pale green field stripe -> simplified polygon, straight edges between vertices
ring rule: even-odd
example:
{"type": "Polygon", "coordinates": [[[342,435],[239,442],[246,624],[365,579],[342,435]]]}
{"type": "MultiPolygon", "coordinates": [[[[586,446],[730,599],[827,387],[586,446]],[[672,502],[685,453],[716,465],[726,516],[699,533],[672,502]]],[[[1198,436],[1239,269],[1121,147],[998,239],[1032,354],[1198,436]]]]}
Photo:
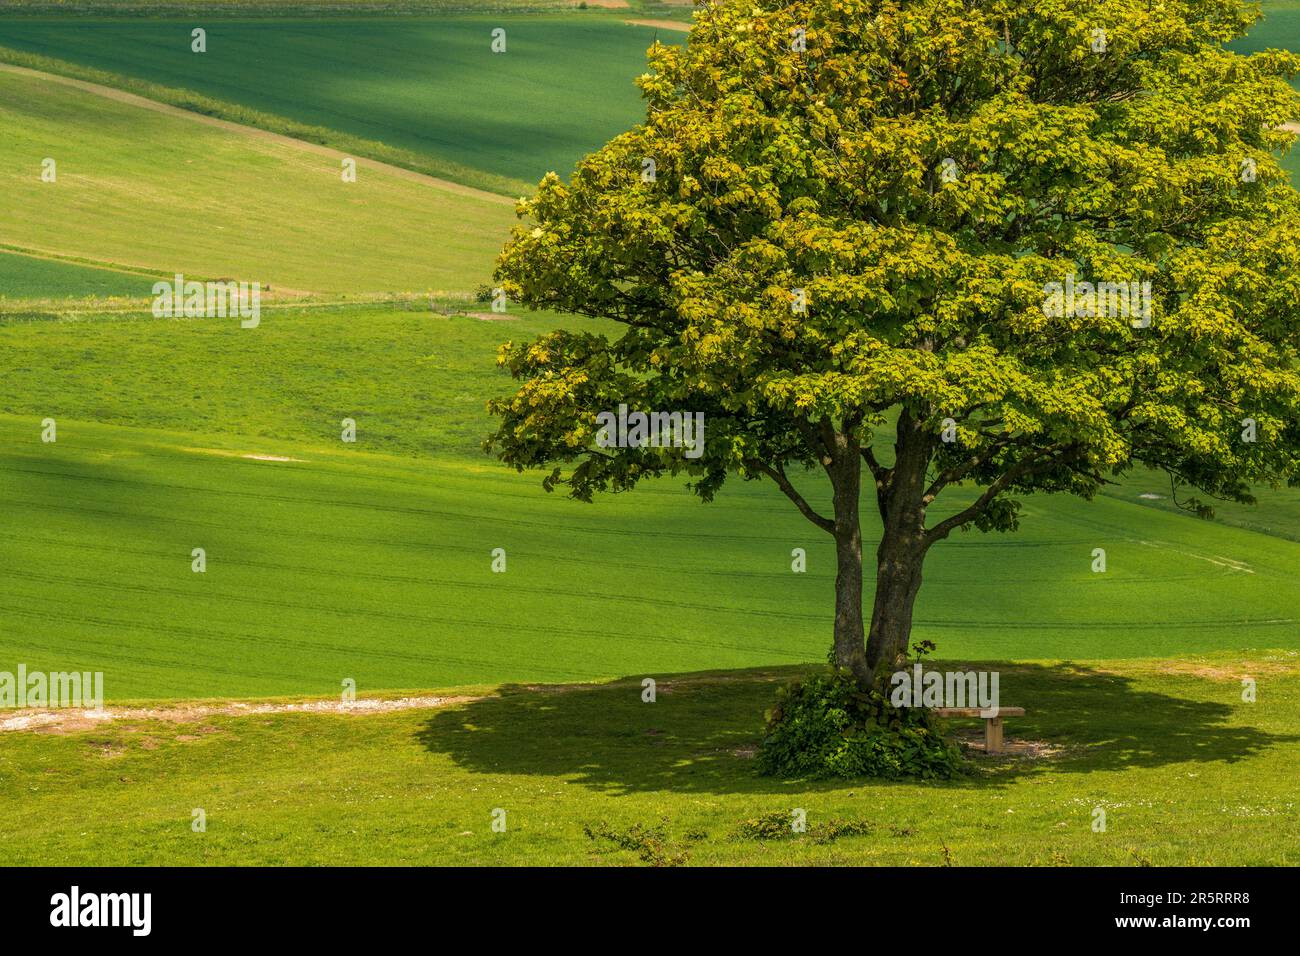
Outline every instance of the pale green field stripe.
{"type": "Polygon", "coordinates": [[[258,131],[237,132],[171,108],[144,108],[57,81],[0,68],[0,123],[7,131],[0,145],[0,185],[7,197],[0,209],[0,242],[57,256],[110,262],[133,269],[262,282],[264,291],[331,294],[468,290],[489,279],[494,259],[514,220],[508,199],[458,186],[445,188],[418,174],[359,161],[357,183],[342,182],[339,153],[258,131]],[[41,182],[41,163],[47,156],[58,163],[57,183],[41,182]]]}
{"type": "MultiPolygon", "coordinates": [[[[66,86],[129,105],[202,124],[263,141],[275,142],[331,158],[337,163],[350,155],[337,149],[187,110],[111,87],[6,63],[0,61],[0,70],[66,86]]],[[[381,170],[390,174],[442,190],[479,199],[490,203],[514,207],[514,199],[364,157],[355,157],[359,169],[381,170]]]]}

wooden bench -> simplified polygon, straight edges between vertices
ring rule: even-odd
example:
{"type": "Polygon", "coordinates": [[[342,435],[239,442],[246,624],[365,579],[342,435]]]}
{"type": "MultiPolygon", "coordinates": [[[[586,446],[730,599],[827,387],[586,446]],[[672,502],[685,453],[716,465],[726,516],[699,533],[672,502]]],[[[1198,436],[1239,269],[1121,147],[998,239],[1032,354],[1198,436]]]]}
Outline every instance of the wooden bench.
{"type": "MultiPolygon", "coordinates": [[[[999,707],[995,717],[985,717],[985,731],[986,753],[993,754],[1003,752],[1003,733],[1002,718],[1024,716],[1025,710],[1019,707],[999,707]]],[[[978,707],[939,707],[933,709],[935,714],[942,717],[981,717],[982,709],[978,707]]]]}

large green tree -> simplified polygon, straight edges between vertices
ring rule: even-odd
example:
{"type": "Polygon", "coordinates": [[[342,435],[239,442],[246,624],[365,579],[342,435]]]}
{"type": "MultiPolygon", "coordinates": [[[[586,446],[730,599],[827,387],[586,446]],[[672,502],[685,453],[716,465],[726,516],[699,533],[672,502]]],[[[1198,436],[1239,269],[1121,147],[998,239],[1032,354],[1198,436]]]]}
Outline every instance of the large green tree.
{"type": "Polygon", "coordinates": [[[500,360],[520,382],[515,394],[491,404],[501,423],[487,445],[515,467],[553,467],[545,487],[563,484],[580,500],[660,474],[685,472],[706,501],[732,476],[770,480],[836,545],[834,658],[865,682],[905,654],[926,552],[958,528],[1015,529],[1019,495],[1039,491],[1092,496],[1112,474],[1150,465],[1213,497],[1248,501],[1252,483],[1288,481],[1300,474],[1300,198],[1273,156],[1295,138],[1279,127],[1300,115],[1300,97],[1286,84],[1300,58],[1277,50],[1244,57],[1223,48],[1259,15],[1239,0],[725,0],[699,8],[686,46],[654,45],[641,84],[647,119],[582,161],[567,184],[552,173],[543,180],[499,262],[498,281],[516,301],[618,322],[617,336],[562,330],[503,348],[500,360]],[[601,447],[596,416],[625,402],[632,409],[703,412],[707,447],[697,459],[674,447],[601,447]],[[874,608],[864,630],[861,500],[864,487],[883,524],[874,564],[874,608]],[[1122,297],[1148,283],[1150,307],[1122,297]],[[1092,307],[1084,283],[1106,284],[1092,307]],[[823,474],[829,495],[804,493],[823,474]]]}

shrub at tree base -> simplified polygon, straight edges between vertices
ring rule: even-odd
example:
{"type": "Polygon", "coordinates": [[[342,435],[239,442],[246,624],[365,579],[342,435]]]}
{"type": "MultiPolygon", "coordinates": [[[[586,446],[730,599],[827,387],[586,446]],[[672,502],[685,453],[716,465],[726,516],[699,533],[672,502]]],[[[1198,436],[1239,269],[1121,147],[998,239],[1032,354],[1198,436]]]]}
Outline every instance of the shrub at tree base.
{"type": "Polygon", "coordinates": [[[954,777],[964,770],[959,747],[943,738],[933,713],[921,708],[894,708],[879,690],[863,690],[848,671],[834,671],[793,682],[779,691],[777,705],[767,713],[766,735],[757,755],[760,773],[784,777],[845,778],[866,777],[935,779],[954,777]]]}

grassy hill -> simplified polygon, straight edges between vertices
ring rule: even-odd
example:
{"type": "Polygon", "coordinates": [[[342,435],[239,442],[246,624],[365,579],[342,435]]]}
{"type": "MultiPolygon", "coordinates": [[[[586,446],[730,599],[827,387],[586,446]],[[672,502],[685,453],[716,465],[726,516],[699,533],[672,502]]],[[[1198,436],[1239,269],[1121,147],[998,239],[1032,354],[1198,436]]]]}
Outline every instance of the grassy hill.
{"type": "MultiPolygon", "coordinates": [[[[551,169],[567,177],[577,159],[641,119],[644,110],[632,79],[645,69],[645,50],[657,35],[665,42],[679,42],[684,34],[631,25],[606,16],[517,17],[497,16],[413,19],[219,21],[208,27],[208,53],[190,52],[190,21],[90,21],[0,20],[0,47],[46,56],[171,90],[185,89],[230,105],[384,145],[446,166],[429,170],[449,178],[518,195],[551,169]],[[492,29],[506,28],[507,52],[492,53],[492,29]]],[[[253,118],[258,125],[279,126],[263,116],[253,118]]]]}
{"type": "MultiPolygon", "coordinates": [[[[0,568],[13,598],[0,613],[0,654],[106,670],[113,698],[329,693],[348,675],[368,689],[474,683],[608,678],[628,673],[820,661],[826,650],[833,572],[830,543],[767,484],[737,484],[705,507],[671,481],[588,506],[541,492],[538,475],[515,475],[475,451],[490,426],[483,402],[509,386],[490,366],[500,340],[533,335],[556,320],[544,315],[504,324],[378,307],[271,311],[256,331],[218,320],[174,321],[122,318],[1,324],[0,476],[11,515],[0,535],[0,568]],[[49,415],[61,422],[57,444],[40,442],[40,421],[49,415]],[[188,557],[195,546],[208,550],[209,571],[192,574],[188,557]],[[799,546],[810,554],[807,574],[790,572],[790,551],[799,546]],[[339,441],[345,416],[357,421],[357,444],[339,441]],[[491,573],[491,551],[506,549],[508,573],[491,573]],[[302,459],[262,462],[249,454],[302,459]]],[[[1228,649],[1300,647],[1298,542],[1140,507],[1136,487],[1130,500],[1038,498],[1026,502],[1023,532],[1009,536],[959,535],[932,554],[918,611],[917,636],[935,639],[944,655],[984,659],[1138,657],[1228,649]],[[1108,571],[1091,572],[1092,549],[1107,549],[1108,571]]]]}
{"type": "MultiPolygon", "coordinates": [[[[300,291],[338,293],[471,289],[489,278],[494,258],[515,217],[510,204],[495,197],[437,188],[382,169],[361,167],[356,183],[342,182],[340,158],[254,134],[238,133],[43,80],[0,70],[0,125],[7,131],[0,143],[0,242],[6,246],[198,277],[229,277],[300,291]],[[57,160],[58,178],[54,184],[40,181],[41,163],[46,156],[57,160]]],[[[88,290],[69,285],[70,294],[88,290]]]]}
{"type": "MultiPolygon", "coordinates": [[[[6,441],[0,463],[10,500],[20,503],[0,557],[18,596],[6,636],[10,649],[111,669],[114,698],[329,692],[347,675],[372,689],[507,680],[594,679],[641,671],[819,661],[825,649],[832,570],[826,542],[766,485],[738,486],[706,508],[669,483],[589,508],[541,494],[536,476],[515,476],[479,455],[478,444],[491,426],[482,405],[509,385],[492,367],[496,345],[572,319],[542,314],[507,324],[437,316],[409,305],[272,310],[255,332],[226,321],[173,322],[105,313],[78,321],[10,321],[0,326],[0,408],[6,441]],[[214,544],[208,575],[189,572],[189,550],[214,544]],[[39,421],[52,415],[63,425],[57,446],[38,442],[39,421]],[[488,556],[498,546],[514,557],[508,575],[491,575],[488,556]],[[792,547],[813,555],[808,575],[788,571],[792,547]],[[337,441],[342,417],[358,420],[357,446],[337,441]],[[207,630],[188,625],[196,601],[206,610],[207,630]],[[87,592],[101,596],[90,617],[77,610],[87,592]],[[278,463],[243,457],[256,454],[303,459],[278,463]]],[[[0,215],[0,243],[78,259],[52,266],[31,257],[0,256],[33,295],[88,295],[107,275],[94,264],[260,279],[274,287],[337,295],[442,287],[465,290],[484,278],[512,216],[508,203],[365,167],[357,184],[342,184],[335,159],[309,148],[120,102],[36,77],[0,72],[0,117],[15,134],[0,144],[8,202],[0,215]],[[53,153],[61,163],[57,186],[38,181],[40,157],[53,153]]],[[[1171,510],[1160,476],[1134,476],[1094,503],[1045,498],[1027,502],[1024,533],[1007,537],[961,536],[935,551],[918,614],[918,636],[936,639],[943,653],[971,658],[1136,657],[1227,649],[1295,647],[1300,639],[1294,612],[1300,505],[1293,492],[1276,493],[1276,510],[1231,510],[1229,523],[1202,523],[1171,510]],[[1105,575],[1088,570],[1097,547],[1109,553],[1105,575]]],[[[282,21],[286,46],[347,58],[338,36],[282,21]]],[[[483,20],[448,20],[453,49],[475,49],[483,20]]],[[[174,24],[105,24],[105,29],[172,30],[174,24]]],[[[530,25],[561,31],[569,21],[541,18],[530,25]]],[[[247,58],[220,68],[248,77],[247,58]]],[[[413,99],[379,124],[390,131],[413,99]]],[[[372,40],[393,23],[367,20],[372,40]]]]}
{"type": "MultiPolygon", "coordinates": [[[[998,669],[1004,703],[1029,709],[1006,728],[1014,752],[1001,759],[973,755],[970,775],[944,784],[779,782],[754,776],[753,755],[777,684],[820,664],[828,650],[834,570],[830,543],[766,483],[732,483],[707,507],[669,480],[586,506],[541,491],[539,474],[516,475],[480,453],[488,398],[511,387],[493,361],[498,344],[563,324],[597,330],[603,323],[544,313],[485,322],[387,293],[471,290],[486,279],[514,213],[502,198],[363,164],[357,184],[342,184],[337,155],[0,69],[0,580],[0,670],[104,670],[108,703],[146,702],[144,712],[36,731],[0,730],[0,828],[24,835],[8,846],[11,864],[620,864],[1225,865],[1300,863],[1294,768],[1300,763],[1300,492],[1264,491],[1260,508],[1226,507],[1215,523],[1178,512],[1162,475],[1132,474],[1093,502],[1047,497],[1026,500],[1020,534],[955,536],[934,549],[917,609],[915,637],[936,641],[942,666],[998,669]],[[259,280],[286,294],[251,331],[232,320],[153,320],[139,304],[155,273],[259,280]],[[194,700],[320,697],[327,707],[350,677],[363,698],[437,694],[444,704],[368,715],[244,710],[194,700]],[[43,157],[58,158],[58,184],[39,182],[43,157]],[[793,808],[807,810],[809,833],[789,833],[793,808]],[[808,550],[808,573],[790,571],[791,549],[808,550]],[[1241,701],[1242,678],[1259,680],[1258,703],[1241,701]],[[660,681],[653,706],[639,697],[645,676],[660,681]],[[356,419],[357,443],[340,441],[341,419],[356,419]],[[40,441],[44,418],[58,420],[58,442],[40,441]],[[191,549],[206,549],[207,572],[191,571],[191,549]],[[495,808],[508,811],[507,832],[491,832],[495,808]],[[1091,572],[1094,548],[1107,551],[1107,572],[1091,572]],[[506,550],[507,572],[492,573],[493,549],[506,550]],[[190,829],[195,807],[207,813],[206,833],[190,829]],[[1107,832],[1092,831],[1095,809],[1107,810],[1107,832]]],[[[205,59],[188,54],[188,22],[0,19],[0,44],[91,79],[502,192],[573,161],[640,115],[632,81],[653,31],[623,26],[616,13],[508,19],[510,53],[489,60],[485,17],[213,22],[205,59]]],[[[1284,0],[1250,41],[1294,45],[1284,0]]],[[[296,0],[211,0],[220,13],[288,12],[296,0]]],[[[444,0],[375,0],[403,12],[445,9],[444,0]]],[[[319,3],[355,15],[354,0],[319,3]]]]}

